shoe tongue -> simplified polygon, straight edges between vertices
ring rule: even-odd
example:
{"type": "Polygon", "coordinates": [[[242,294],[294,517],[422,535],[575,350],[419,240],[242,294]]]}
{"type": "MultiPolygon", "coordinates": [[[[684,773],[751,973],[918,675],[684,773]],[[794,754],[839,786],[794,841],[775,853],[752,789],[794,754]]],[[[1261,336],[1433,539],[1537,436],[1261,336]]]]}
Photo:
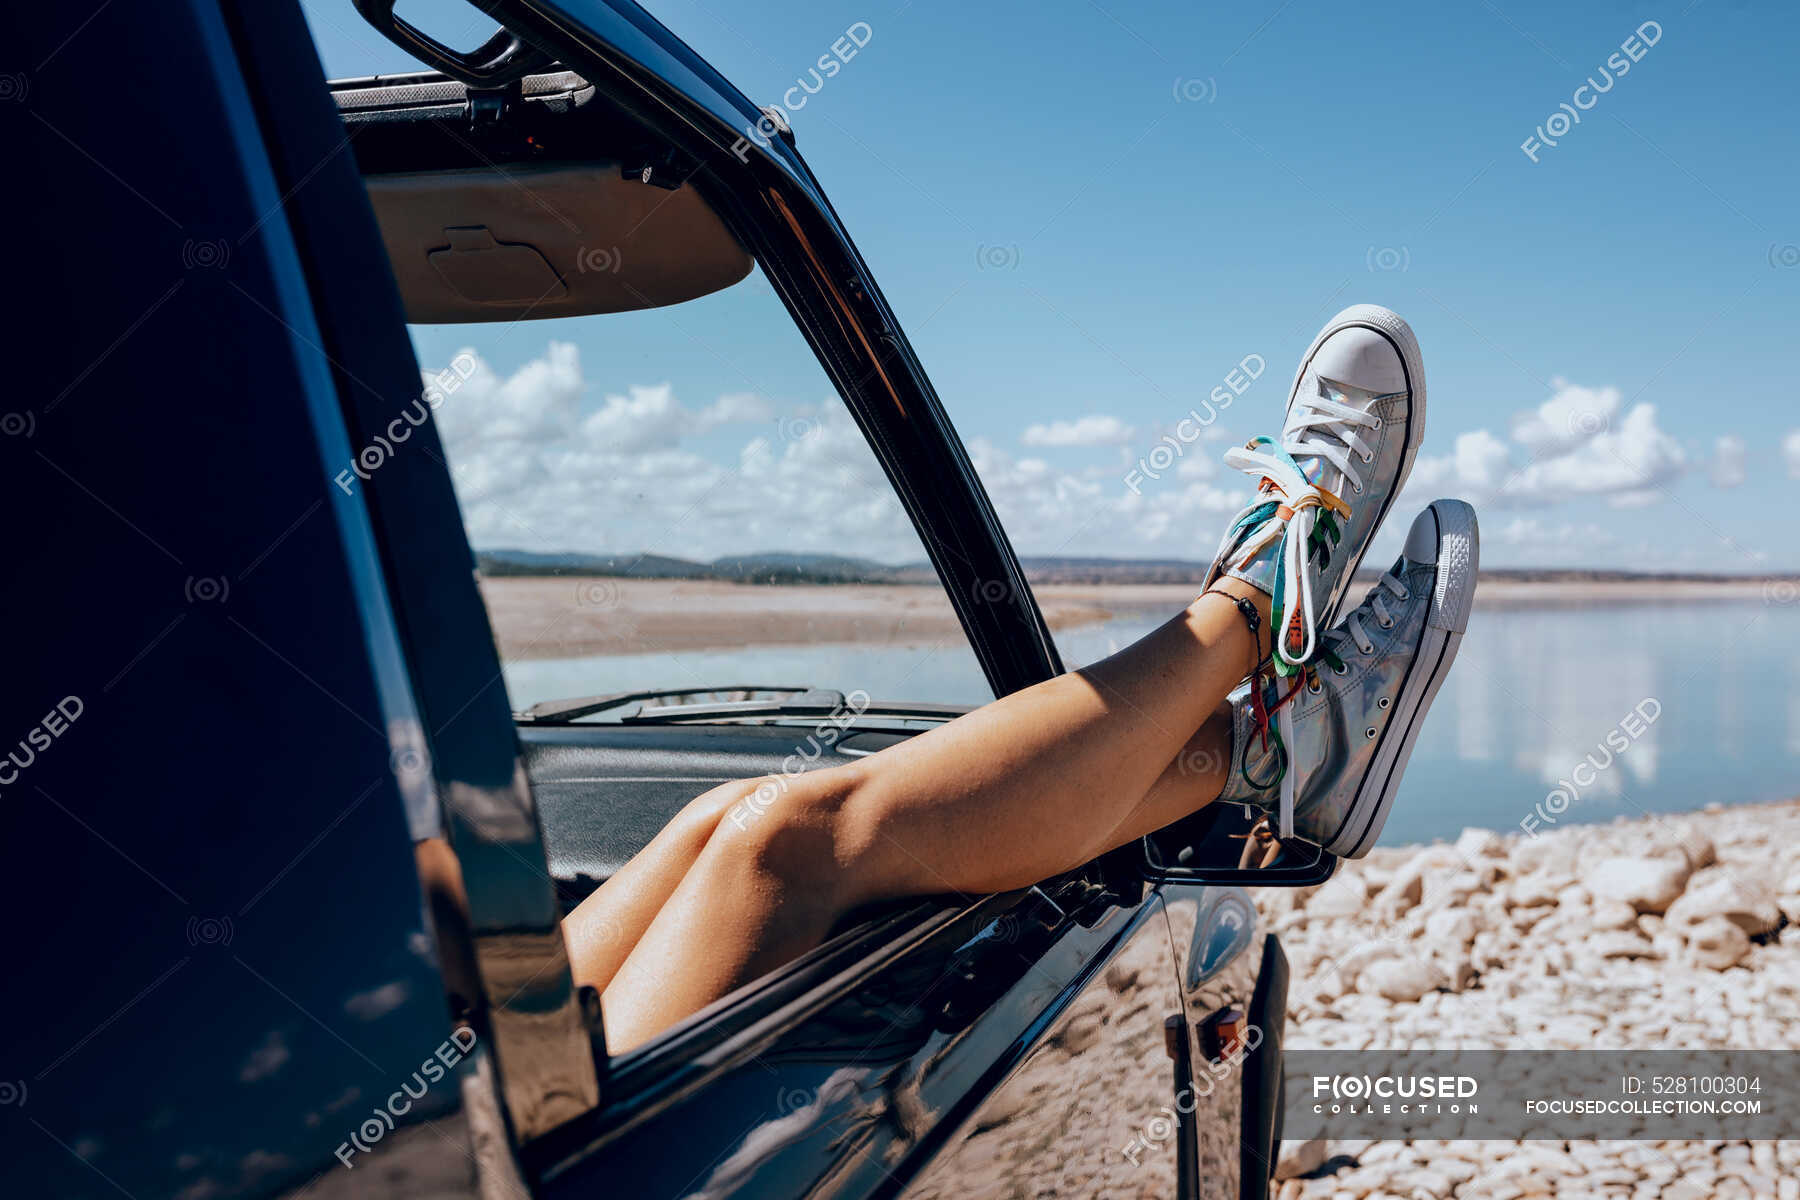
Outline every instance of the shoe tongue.
{"type": "MultiPolygon", "coordinates": [[[[1294,456],[1295,461],[1310,484],[1336,493],[1343,482],[1341,474],[1329,460],[1321,456],[1308,454],[1299,454],[1294,456]]],[[[1354,399],[1340,386],[1329,380],[1321,378],[1317,381],[1321,395],[1340,403],[1352,403],[1354,399]]],[[[1325,437],[1324,431],[1313,427],[1304,434],[1308,439],[1325,437]]]]}

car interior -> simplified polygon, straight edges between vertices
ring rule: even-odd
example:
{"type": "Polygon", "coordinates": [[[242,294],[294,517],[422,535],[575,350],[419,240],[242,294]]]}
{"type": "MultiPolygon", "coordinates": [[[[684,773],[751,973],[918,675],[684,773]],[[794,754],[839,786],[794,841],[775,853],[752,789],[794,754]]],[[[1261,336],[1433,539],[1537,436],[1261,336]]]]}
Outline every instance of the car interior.
{"type": "MultiPolygon", "coordinates": [[[[362,171],[409,321],[417,325],[512,321],[616,313],[678,304],[731,287],[752,273],[754,258],[731,228],[728,206],[708,201],[703,175],[668,147],[657,144],[578,75],[552,67],[496,94],[431,72],[333,81],[332,93],[362,171]]],[[[523,758],[535,793],[551,869],[567,912],[646,844],[690,800],[723,781],[781,773],[816,726],[837,719],[830,736],[813,738],[805,770],[851,761],[967,711],[963,707],[872,702],[846,714],[844,695],[799,684],[784,687],[751,685],[609,694],[536,704],[517,715],[523,758]]],[[[1145,848],[1153,866],[1309,871],[1319,856],[1273,842],[1244,809],[1214,805],[1161,832],[1145,848]]]]}
{"type": "MultiPolygon", "coordinates": [[[[608,314],[677,304],[730,287],[750,275],[754,259],[668,150],[630,136],[631,123],[572,72],[525,76],[508,102],[471,122],[470,88],[435,73],[333,81],[332,93],[352,140],[410,323],[452,324],[608,314]]],[[[830,735],[814,739],[807,769],[852,761],[966,710],[958,707],[874,703],[848,715],[843,694],[796,687],[745,686],[624,693],[537,704],[518,715],[522,755],[534,789],[553,876],[565,909],[571,908],[635,854],[692,798],[727,780],[780,773],[815,725],[843,713],[830,735]]]]}

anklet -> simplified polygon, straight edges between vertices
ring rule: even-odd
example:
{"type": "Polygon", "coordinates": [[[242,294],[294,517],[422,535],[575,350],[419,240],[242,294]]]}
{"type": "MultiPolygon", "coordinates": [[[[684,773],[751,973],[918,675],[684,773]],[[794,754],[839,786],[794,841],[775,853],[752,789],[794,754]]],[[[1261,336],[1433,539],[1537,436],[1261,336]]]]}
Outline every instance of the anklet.
{"type": "MultiPolygon", "coordinates": [[[[1231,601],[1243,617],[1248,627],[1252,640],[1253,651],[1255,658],[1250,675],[1255,675],[1269,658],[1262,653],[1261,619],[1252,601],[1220,590],[1208,589],[1202,595],[1214,594],[1231,601]]],[[[1274,651],[1273,637],[1271,635],[1270,656],[1274,651]]]]}

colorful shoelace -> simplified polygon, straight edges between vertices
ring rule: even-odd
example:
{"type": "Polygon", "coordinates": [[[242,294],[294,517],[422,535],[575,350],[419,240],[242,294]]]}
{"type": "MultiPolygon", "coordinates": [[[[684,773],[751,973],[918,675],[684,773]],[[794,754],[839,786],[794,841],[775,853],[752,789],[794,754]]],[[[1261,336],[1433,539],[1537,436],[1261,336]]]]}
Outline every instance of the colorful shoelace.
{"type": "Polygon", "coordinates": [[[1228,466],[1261,476],[1258,493],[1267,497],[1241,514],[1226,536],[1228,545],[1242,533],[1246,539],[1236,551],[1238,569],[1244,568],[1263,550],[1279,542],[1271,597],[1271,626],[1278,631],[1271,663],[1281,677],[1295,677],[1313,657],[1318,647],[1318,619],[1313,584],[1314,570],[1327,566],[1352,510],[1342,499],[1311,482],[1288,451],[1268,436],[1259,436],[1244,446],[1228,450],[1223,461],[1228,466]]]}

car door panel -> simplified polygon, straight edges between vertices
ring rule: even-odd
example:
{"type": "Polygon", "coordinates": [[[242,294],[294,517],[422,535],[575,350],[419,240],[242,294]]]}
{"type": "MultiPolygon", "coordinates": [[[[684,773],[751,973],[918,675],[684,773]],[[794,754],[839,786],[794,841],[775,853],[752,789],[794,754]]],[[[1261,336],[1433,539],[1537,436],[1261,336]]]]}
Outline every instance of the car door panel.
{"type": "Polygon", "coordinates": [[[1019,1197],[1166,1197],[1175,1195],[1177,1178],[1175,1092],[1164,1032],[1165,1016],[1178,1010],[1173,958],[1159,899],[1152,897],[1124,921],[1126,926],[1102,970],[1091,973],[1072,1000],[1047,1023],[1016,1069],[976,1108],[940,1155],[903,1194],[909,1200],[974,1200],[1019,1197]]]}
{"type": "MultiPolygon", "coordinates": [[[[1037,1053],[1040,1068],[1091,1047],[1131,1061],[1159,1081],[1139,1102],[1153,1112],[1173,1094],[1159,1025],[1173,998],[1167,932],[1152,901],[1080,913],[1093,889],[1075,884],[1050,894],[1034,889],[950,911],[871,970],[851,970],[763,1035],[752,1029],[687,1060],[687,1078],[675,1083],[633,1085],[628,1072],[612,1081],[607,1110],[575,1129],[539,1167],[548,1196],[585,1196],[606,1188],[637,1196],[782,1196],[845,1197],[905,1195],[917,1176],[925,1194],[944,1194],[961,1167],[985,1154],[985,1141],[969,1152],[960,1145],[983,1129],[982,1110],[1037,1053]],[[1116,1026],[1110,997],[1121,980],[1147,998],[1116,1026]],[[941,1184],[920,1172],[948,1162],[941,1184]],[[680,1155],[661,1155],[653,1149],[680,1145],[680,1155]],[[1125,957],[1111,984],[1106,974],[1125,957]]],[[[1074,1110],[1099,1098],[1091,1083],[1064,1097],[1065,1114],[1044,1125],[1072,1125],[1074,1110]]],[[[1109,1125],[1076,1131],[1092,1149],[1116,1132],[1109,1125]]],[[[1017,1121],[1018,1131],[1038,1124],[1035,1112],[1017,1121]]],[[[1115,1080],[1111,1100],[1129,1086],[1115,1080]]],[[[1011,1092],[994,1103],[1012,1105],[1011,1092]]]]}
{"type": "Polygon", "coordinates": [[[1277,939],[1264,933],[1250,893],[1240,888],[1168,883],[1162,890],[1177,967],[1191,1075],[1191,1099],[1197,1143],[1196,1196],[1226,1200],[1238,1196],[1242,1179],[1272,1168],[1272,1142],[1266,1132],[1267,1114],[1246,1101],[1247,1080],[1253,1093],[1261,1085],[1266,1063],[1278,1060],[1286,977],[1277,939]],[[1213,1023],[1224,1011],[1240,1014],[1241,1049],[1221,1057],[1213,1023]],[[1270,970],[1279,961],[1278,978],[1270,970]]]}

